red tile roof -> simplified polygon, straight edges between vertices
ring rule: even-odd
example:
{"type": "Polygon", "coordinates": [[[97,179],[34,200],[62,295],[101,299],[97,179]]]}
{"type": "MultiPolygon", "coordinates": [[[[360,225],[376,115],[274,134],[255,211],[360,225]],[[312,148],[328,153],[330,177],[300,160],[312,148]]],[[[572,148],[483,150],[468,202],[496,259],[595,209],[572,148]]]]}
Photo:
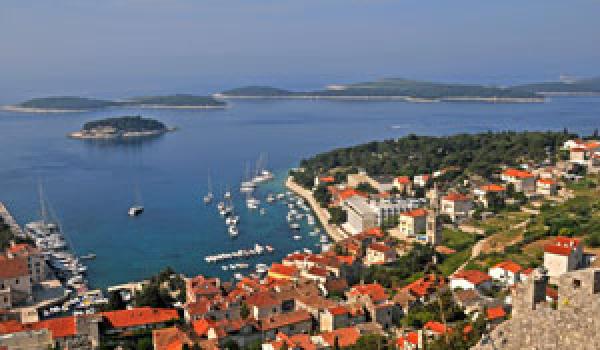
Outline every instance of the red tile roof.
{"type": "Polygon", "coordinates": [[[7,320],[9,321],[0,322],[0,335],[13,333],[23,331],[23,325],[19,322],[15,320],[7,320]]]}
{"type": "Polygon", "coordinates": [[[262,307],[268,307],[278,305],[281,303],[269,292],[260,292],[249,296],[246,300],[246,303],[251,306],[262,307]]]}
{"type": "Polygon", "coordinates": [[[330,308],[328,309],[329,313],[336,316],[345,314],[349,314],[350,312],[347,307],[341,306],[335,306],[337,307],[330,308]]]}
{"type": "Polygon", "coordinates": [[[357,190],[353,188],[348,188],[341,191],[339,191],[337,195],[339,200],[342,201],[354,196],[360,196],[366,198],[368,198],[368,194],[365,193],[357,190]]]}
{"type": "Polygon", "coordinates": [[[314,266],[316,267],[313,267],[309,268],[307,272],[312,275],[322,277],[327,277],[328,275],[328,273],[326,269],[318,267],[314,266]]]}
{"type": "Polygon", "coordinates": [[[259,320],[260,329],[264,331],[278,328],[284,326],[303,322],[307,322],[312,320],[311,315],[307,311],[303,310],[296,311],[288,312],[274,315],[259,320]]]}
{"type": "Polygon", "coordinates": [[[381,238],[385,235],[384,234],[380,227],[374,227],[372,228],[367,230],[361,233],[367,236],[372,236],[377,238],[381,238]]]}
{"type": "Polygon", "coordinates": [[[555,181],[551,179],[547,179],[541,178],[542,179],[538,179],[537,182],[542,184],[551,185],[556,184],[556,181],[555,181]]]}
{"type": "Polygon", "coordinates": [[[568,247],[551,244],[544,246],[544,252],[557,255],[568,256],[572,253],[572,248],[568,247]]]}
{"type": "Polygon", "coordinates": [[[325,342],[327,344],[331,347],[333,347],[335,343],[335,339],[337,338],[339,347],[348,347],[354,345],[360,337],[360,331],[355,327],[349,327],[345,328],[342,328],[329,332],[322,333],[321,336],[325,342]]]}
{"type": "Polygon", "coordinates": [[[0,322],[0,334],[6,334],[24,331],[48,329],[51,333],[53,339],[73,336],[77,334],[75,317],[72,316],[68,317],[63,317],[50,319],[34,323],[27,324],[23,324],[13,320],[4,322],[0,322]]]}
{"type": "Polygon", "coordinates": [[[393,249],[381,243],[372,243],[368,248],[372,250],[373,250],[384,253],[390,252],[393,249]]]}
{"type": "Polygon", "coordinates": [[[557,301],[559,296],[558,294],[558,290],[551,287],[546,287],[546,296],[556,301],[556,299],[557,301]]]}
{"type": "Polygon", "coordinates": [[[421,278],[411,283],[403,288],[402,289],[408,292],[412,295],[416,297],[423,297],[428,295],[432,292],[436,291],[438,288],[443,287],[446,283],[443,277],[438,277],[434,275],[430,275],[421,278]]]}
{"type": "Polygon", "coordinates": [[[510,261],[505,261],[497,264],[492,267],[494,268],[498,268],[509,271],[513,273],[517,273],[522,271],[524,269],[520,265],[514,262],[510,261]]]}
{"type": "Polygon", "coordinates": [[[331,183],[335,182],[335,178],[332,176],[324,176],[319,178],[319,182],[330,183],[331,183]]]}
{"type": "Polygon", "coordinates": [[[411,182],[410,177],[406,176],[399,176],[401,177],[396,177],[396,182],[402,184],[409,184],[411,182]]]}
{"type": "Polygon", "coordinates": [[[427,215],[427,211],[425,209],[419,208],[418,209],[414,209],[410,211],[404,212],[400,214],[401,216],[416,217],[422,217],[427,215]]]}
{"type": "Polygon", "coordinates": [[[453,275],[450,279],[461,279],[466,280],[475,285],[479,285],[487,281],[491,280],[491,277],[487,274],[481,271],[477,270],[461,270],[453,275]]]}
{"type": "Polygon", "coordinates": [[[128,310],[123,310],[104,312],[101,314],[110,327],[115,328],[123,328],[151,324],[166,322],[179,319],[178,311],[174,309],[155,308],[147,307],[141,307],[128,310]]]}
{"type": "Polygon", "coordinates": [[[443,200],[452,201],[468,201],[469,199],[466,195],[458,193],[449,193],[449,194],[445,196],[442,198],[443,200]]]}
{"type": "Polygon", "coordinates": [[[269,274],[274,273],[279,275],[290,276],[290,277],[296,275],[298,271],[296,267],[283,265],[284,264],[273,263],[269,270],[269,274]]]}
{"type": "Polygon", "coordinates": [[[495,320],[493,319],[503,318],[506,316],[506,312],[502,306],[497,306],[499,307],[488,308],[486,311],[486,315],[489,320],[495,320]]]}
{"type": "Polygon", "coordinates": [[[406,342],[416,346],[419,342],[419,336],[417,332],[411,332],[406,335],[407,336],[399,337],[397,340],[397,344],[400,349],[403,349],[406,342]]]}
{"type": "Polygon", "coordinates": [[[581,243],[581,239],[566,237],[562,236],[558,236],[554,238],[554,243],[557,245],[572,247],[577,247],[581,243]]]}
{"type": "Polygon", "coordinates": [[[370,297],[375,302],[384,300],[388,299],[388,295],[386,294],[385,290],[381,285],[377,283],[372,283],[374,284],[355,285],[349,292],[350,295],[365,295],[370,297]]]}
{"type": "Polygon", "coordinates": [[[449,331],[449,328],[448,328],[443,324],[439,322],[435,321],[427,321],[429,322],[425,323],[424,328],[438,334],[444,334],[449,331]]]}
{"type": "Polygon", "coordinates": [[[501,192],[505,191],[505,187],[495,184],[487,184],[489,185],[484,185],[479,188],[482,190],[488,192],[501,192]]]}
{"type": "Polygon", "coordinates": [[[14,278],[19,277],[28,276],[29,274],[27,259],[23,257],[19,257],[9,258],[4,256],[0,256],[0,278],[14,278]]]}
{"type": "Polygon", "coordinates": [[[520,179],[531,178],[535,176],[532,173],[525,171],[517,169],[511,168],[512,169],[508,169],[503,172],[504,175],[520,179]]]}

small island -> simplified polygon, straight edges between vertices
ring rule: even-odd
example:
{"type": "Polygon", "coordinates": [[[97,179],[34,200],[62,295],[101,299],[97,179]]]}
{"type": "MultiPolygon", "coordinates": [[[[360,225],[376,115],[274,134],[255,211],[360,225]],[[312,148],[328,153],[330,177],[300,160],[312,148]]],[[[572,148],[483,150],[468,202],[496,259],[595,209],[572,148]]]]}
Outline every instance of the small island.
{"type": "Polygon", "coordinates": [[[110,139],[121,138],[144,137],[160,135],[167,132],[176,130],[174,128],[170,128],[161,122],[153,119],[143,118],[140,116],[122,116],[124,117],[109,118],[95,121],[91,121],[84,124],[82,130],[68,134],[70,138],[83,139],[110,139]]]}
{"type": "Polygon", "coordinates": [[[226,103],[211,96],[200,96],[185,94],[177,94],[173,95],[153,96],[137,97],[119,100],[108,100],[82,97],[72,96],[52,97],[34,98],[18,104],[10,106],[4,106],[3,109],[16,112],[41,113],[62,112],[79,112],[114,107],[154,108],[185,109],[223,108],[226,107],[226,103]]]}

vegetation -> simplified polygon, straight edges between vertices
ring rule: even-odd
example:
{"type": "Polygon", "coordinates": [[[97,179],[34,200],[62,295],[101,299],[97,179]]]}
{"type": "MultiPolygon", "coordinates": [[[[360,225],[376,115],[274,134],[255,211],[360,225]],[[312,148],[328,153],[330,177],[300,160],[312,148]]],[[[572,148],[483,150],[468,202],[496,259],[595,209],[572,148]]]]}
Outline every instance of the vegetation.
{"type": "Polygon", "coordinates": [[[151,96],[134,98],[127,102],[128,104],[141,105],[171,106],[184,106],[188,107],[195,106],[209,106],[214,107],[225,106],[225,102],[217,100],[210,96],[198,96],[186,94],[175,94],[177,95],[155,96],[151,96]]]}
{"type": "Polygon", "coordinates": [[[344,85],[342,88],[303,92],[295,92],[264,86],[250,86],[226,91],[221,94],[232,96],[275,97],[273,96],[294,97],[310,96],[321,97],[365,97],[369,96],[388,97],[406,97],[428,99],[461,98],[541,98],[536,93],[523,89],[504,88],[478,85],[454,84],[437,83],[411,80],[398,78],[390,78],[375,81],[344,85]]]}
{"type": "Polygon", "coordinates": [[[19,104],[18,107],[29,108],[49,109],[72,110],[76,110],[93,109],[118,106],[122,103],[113,101],[79,97],[66,96],[64,97],[56,97],[34,98],[19,104]]]}
{"type": "Polygon", "coordinates": [[[337,168],[363,168],[371,175],[414,175],[428,173],[442,169],[448,169],[446,176],[450,180],[474,174],[488,177],[499,170],[500,165],[517,165],[523,160],[543,161],[556,151],[564,141],[575,136],[565,132],[489,132],[477,134],[461,134],[443,137],[409,135],[398,139],[374,142],[352,147],[338,149],[317,155],[309,159],[302,160],[300,165],[305,171],[291,173],[295,182],[310,189],[315,175],[325,173],[337,168]]]}
{"type": "Polygon", "coordinates": [[[177,95],[155,96],[139,97],[123,101],[116,101],[72,96],[35,98],[18,104],[17,107],[28,108],[71,110],[81,110],[98,109],[110,107],[152,105],[170,107],[178,106],[195,107],[221,107],[227,104],[210,96],[199,96],[184,94],[175,94],[177,95]]]}
{"type": "Polygon", "coordinates": [[[454,303],[451,292],[449,291],[437,296],[438,301],[425,304],[420,304],[410,309],[410,311],[401,320],[401,325],[406,327],[421,328],[429,321],[436,321],[441,322],[445,321],[450,323],[464,320],[466,316],[458,305],[454,303]]]}
{"type": "Polygon", "coordinates": [[[85,131],[90,131],[94,129],[109,127],[115,128],[117,132],[133,132],[156,131],[166,131],[167,129],[166,125],[159,121],[153,119],[143,118],[140,116],[124,116],[122,117],[110,118],[94,121],[86,122],[82,129],[85,131]]]}
{"type": "Polygon", "coordinates": [[[138,307],[146,306],[151,307],[162,308],[171,307],[174,302],[178,300],[182,302],[185,298],[185,283],[181,277],[171,268],[167,267],[157,275],[152,277],[149,284],[143,287],[143,289],[135,295],[135,305],[138,307]],[[173,297],[173,294],[177,294],[177,297],[173,297]]]}
{"type": "Polygon", "coordinates": [[[340,225],[346,222],[347,220],[347,212],[341,208],[339,207],[330,207],[329,206],[328,211],[330,215],[329,223],[333,224],[340,225]]]}
{"type": "Polygon", "coordinates": [[[584,79],[571,82],[548,82],[528,84],[512,87],[517,90],[538,93],[600,93],[600,77],[595,77],[597,78],[584,79]]]}

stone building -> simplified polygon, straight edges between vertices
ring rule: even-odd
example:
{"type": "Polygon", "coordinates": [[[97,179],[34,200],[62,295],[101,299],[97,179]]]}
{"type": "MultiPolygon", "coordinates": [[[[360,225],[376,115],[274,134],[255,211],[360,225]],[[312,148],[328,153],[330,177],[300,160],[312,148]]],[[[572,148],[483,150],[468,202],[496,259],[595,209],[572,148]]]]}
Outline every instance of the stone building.
{"type": "Polygon", "coordinates": [[[513,292],[513,310],[511,319],[499,325],[488,334],[484,335],[480,341],[473,349],[480,350],[505,349],[509,350],[526,349],[567,349],[590,350],[600,349],[600,281],[600,268],[574,271],[566,273],[558,278],[558,287],[559,298],[555,310],[546,301],[546,289],[548,285],[548,277],[543,270],[537,270],[524,282],[518,285],[513,292]]]}

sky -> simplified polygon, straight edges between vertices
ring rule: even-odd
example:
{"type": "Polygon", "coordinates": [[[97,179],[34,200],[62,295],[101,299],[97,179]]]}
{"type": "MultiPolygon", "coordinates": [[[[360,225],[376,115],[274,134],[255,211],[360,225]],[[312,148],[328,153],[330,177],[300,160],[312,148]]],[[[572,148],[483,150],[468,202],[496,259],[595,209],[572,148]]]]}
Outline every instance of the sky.
{"type": "Polygon", "coordinates": [[[329,83],[344,83],[388,77],[402,77],[427,80],[504,84],[556,79],[561,73],[583,77],[600,75],[600,0],[511,0],[493,1],[471,0],[150,0],[51,0],[0,0],[0,103],[17,102],[27,98],[54,95],[95,96],[109,98],[164,93],[184,93],[207,94],[243,85],[262,84],[295,89],[317,88],[329,83]]]}

